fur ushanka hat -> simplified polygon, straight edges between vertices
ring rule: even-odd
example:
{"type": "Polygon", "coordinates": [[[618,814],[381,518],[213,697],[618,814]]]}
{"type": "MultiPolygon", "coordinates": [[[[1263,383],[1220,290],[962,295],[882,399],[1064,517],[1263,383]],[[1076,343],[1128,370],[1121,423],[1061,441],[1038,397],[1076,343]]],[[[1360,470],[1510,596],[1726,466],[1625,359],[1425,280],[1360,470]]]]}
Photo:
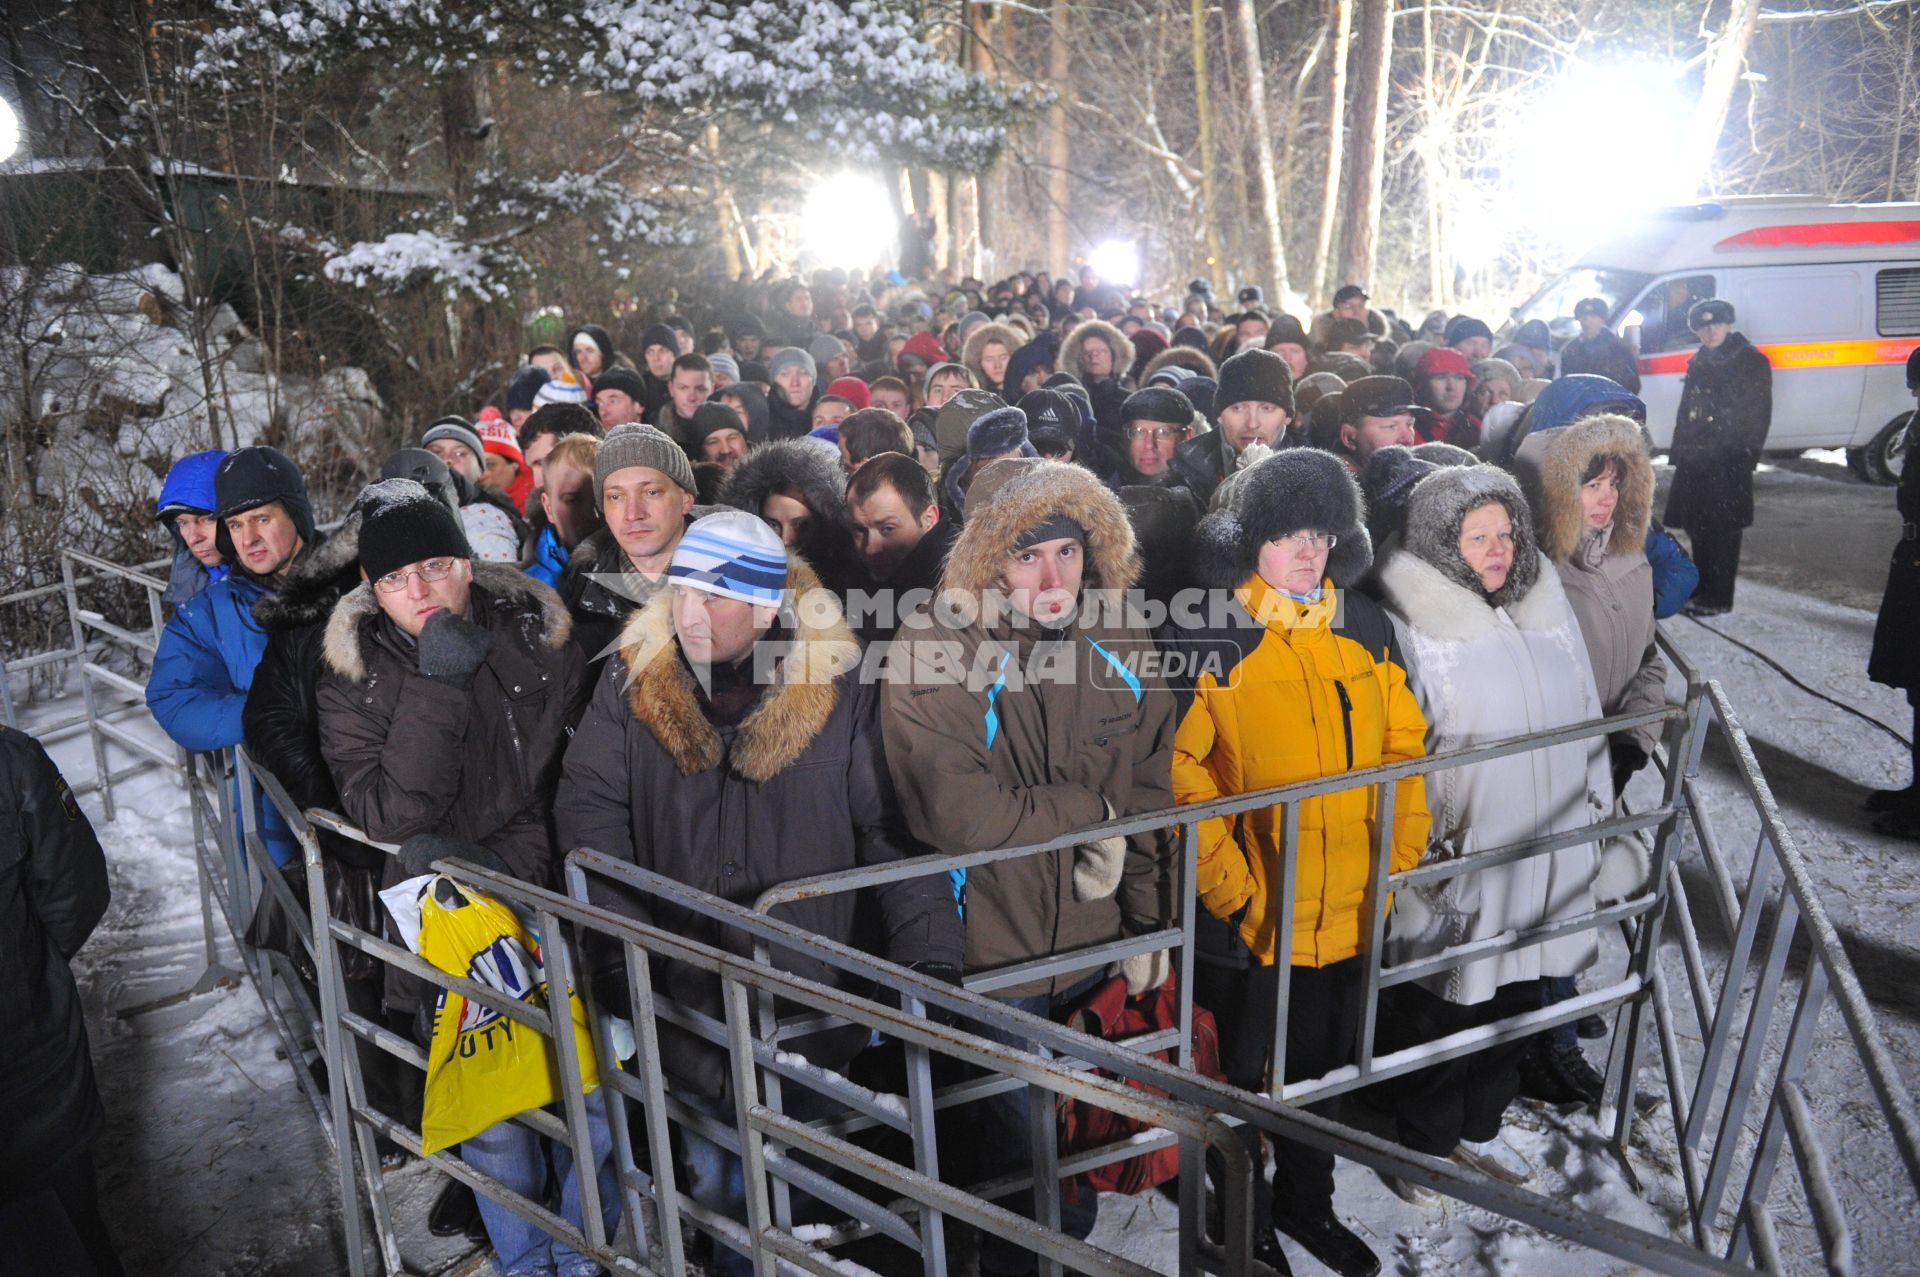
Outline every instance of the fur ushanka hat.
{"type": "Polygon", "coordinates": [[[1326,570],[1337,588],[1346,588],[1365,575],[1372,563],[1372,543],[1364,525],[1364,510],[1359,485],[1341,460],[1317,449],[1297,448],[1278,452],[1234,477],[1224,506],[1203,519],[1196,530],[1192,564],[1194,575],[1204,587],[1234,589],[1255,573],[1262,545],[1272,539],[1304,528],[1332,532],[1338,539],[1329,556],[1326,570]]]}

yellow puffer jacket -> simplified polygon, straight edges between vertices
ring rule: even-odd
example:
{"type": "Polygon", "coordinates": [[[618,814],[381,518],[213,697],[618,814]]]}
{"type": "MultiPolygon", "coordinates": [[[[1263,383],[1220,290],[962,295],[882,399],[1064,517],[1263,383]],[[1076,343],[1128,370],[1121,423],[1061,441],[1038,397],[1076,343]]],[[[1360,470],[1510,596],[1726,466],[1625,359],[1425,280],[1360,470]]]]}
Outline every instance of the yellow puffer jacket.
{"type": "MultiPolygon", "coordinates": [[[[1190,804],[1422,756],[1426,724],[1399,662],[1390,624],[1376,604],[1352,590],[1337,595],[1328,580],[1319,601],[1301,604],[1273,591],[1255,574],[1234,593],[1245,613],[1233,627],[1181,635],[1197,656],[1210,651],[1219,659],[1196,661],[1201,671],[1177,731],[1172,777],[1176,803],[1190,804]]],[[[1361,909],[1371,864],[1375,817],[1371,787],[1306,799],[1300,810],[1291,964],[1322,967],[1358,954],[1361,909]]],[[[1228,921],[1246,904],[1238,934],[1263,966],[1275,962],[1282,813],[1278,806],[1200,822],[1196,886],[1202,903],[1215,916],[1228,921]]],[[[1415,776],[1396,785],[1391,866],[1396,873],[1419,862],[1430,827],[1423,780],[1415,776]]]]}

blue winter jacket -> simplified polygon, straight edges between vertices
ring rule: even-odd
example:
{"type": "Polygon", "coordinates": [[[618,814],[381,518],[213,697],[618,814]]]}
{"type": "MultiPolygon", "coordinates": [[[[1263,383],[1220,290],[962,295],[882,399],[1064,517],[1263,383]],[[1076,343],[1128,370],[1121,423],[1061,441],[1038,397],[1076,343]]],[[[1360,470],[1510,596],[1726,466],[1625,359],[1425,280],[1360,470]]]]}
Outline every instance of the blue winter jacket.
{"type": "MultiPolygon", "coordinates": [[[[217,508],[214,477],[220,463],[228,454],[218,449],[189,454],[175,462],[166,476],[156,503],[156,512],[163,517],[169,510],[188,509],[209,513],[217,508]]],[[[224,579],[230,570],[224,563],[209,569],[189,552],[170,520],[167,525],[174,552],[163,602],[181,604],[203,592],[211,583],[224,579]]]]}
{"type": "MultiPolygon", "coordinates": [[[[266,634],[253,616],[252,605],[267,590],[244,573],[232,573],[178,607],[163,631],[147,686],[146,703],[160,725],[174,741],[191,752],[214,752],[243,743],[242,716],[251,682],[266,645],[266,634]]],[[[289,828],[258,790],[254,797],[263,839],[276,866],[298,859],[298,848],[289,828]]]]}
{"type": "Polygon", "coordinates": [[[536,544],[532,561],[523,569],[526,574],[557,590],[561,574],[569,561],[570,553],[558,540],[551,525],[542,526],[536,544]]]}
{"type": "Polygon", "coordinates": [[[1678,613],[1692,596],[1699,582],[1699,574],[1696,565],[1671,536],[1656,522],[1649,527],[1644,550],[1654,573],[1654,611],[1657,619],[1666,619],[1678,613]]]}

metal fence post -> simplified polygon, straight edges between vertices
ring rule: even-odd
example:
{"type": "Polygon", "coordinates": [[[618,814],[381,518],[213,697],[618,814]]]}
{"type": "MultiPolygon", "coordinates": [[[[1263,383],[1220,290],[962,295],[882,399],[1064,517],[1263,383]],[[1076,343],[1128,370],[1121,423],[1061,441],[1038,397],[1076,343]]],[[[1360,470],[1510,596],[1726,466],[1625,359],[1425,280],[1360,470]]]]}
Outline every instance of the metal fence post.
{"type": "Polygon", "coordinates": [[[69,552],[62,550],[61,565],[65,596],[76,657],[76,673],[81,685],[88,732],[91,740],[99,780],[104,818],[110,822],[115,819],[116,809],[105,739],[98,729],[98,709],[94,687],[86,672],[88,662],[86,632],[80,613],[73,562],[69,552]]]}
{"type": "Polygon", "coordinates": [[[763,1137],[750,1120],[750,1111],[759,1104],[758,1072],[753,1053],[753,1030],[746,986],[736,978],[722,972],[725,1023],[728,1031],[732,1088],[744,1180],[752,1263],[757,1277],[775,1277],[774,1254],[763,1238],[772,1227],[763,1137]]]}

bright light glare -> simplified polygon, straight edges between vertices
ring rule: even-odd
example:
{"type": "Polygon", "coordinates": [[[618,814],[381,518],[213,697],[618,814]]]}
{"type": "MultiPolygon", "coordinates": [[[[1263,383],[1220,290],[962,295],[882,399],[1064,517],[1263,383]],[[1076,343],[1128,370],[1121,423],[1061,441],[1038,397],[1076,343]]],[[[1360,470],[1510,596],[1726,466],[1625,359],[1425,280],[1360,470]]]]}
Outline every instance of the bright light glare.
{"type": "Polygon", "coordinates": [[[864,268],[872,265],[895,244],[898,222],[886,189],[873,177],[850,171],[827,177],[812,189],[804,206],[802,223],[804,247],[827,265],[845,268],[864,268]]]}
{"type": "Polygon", "coordinates": [[[1139,282],[1141,263],[1139,246],[1136,241],[1108,240],[1098,245],[1089,256],[1088,262],[1103,281],[1130,288],[1139,282]]]}
{"type": "Polygon", "coordinates": [[[20,138],[17,119],[10,105],[4,98],[0,98],[0,162],[4,162],[12,157],[17,150],[20,138]]]}
{"type": "Polygon", "coordinates": [[[1702,174],[1686,171],[1680,141],[1693,111],[1693,96],[1682,87],[1680,67],[1664,64],[1632,62],[1601,64],[1573,63],[1515,117],[1524,123],[1511,130],[1515,144],[1501,164],[1505,189],[1460,194],[1448,202],[1452,234],[1471,228],[1471,251],[1459,254],[1469,269],[1488,259],[1494,243],[1511,248],[1530,241],[1543,248],[1579,249],[1604,236],[1634,210],[1692,199],[1702,174]]]}

